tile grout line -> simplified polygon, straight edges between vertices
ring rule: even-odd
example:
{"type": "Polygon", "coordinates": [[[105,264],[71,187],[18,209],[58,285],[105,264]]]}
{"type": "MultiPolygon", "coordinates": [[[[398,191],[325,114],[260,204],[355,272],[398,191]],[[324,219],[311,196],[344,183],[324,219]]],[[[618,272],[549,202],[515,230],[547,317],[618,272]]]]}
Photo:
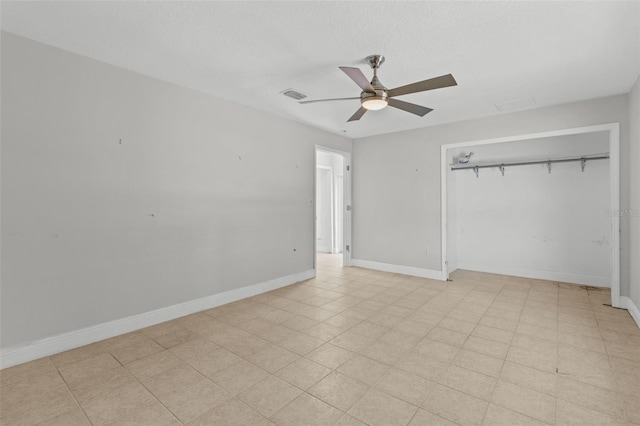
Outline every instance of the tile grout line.
{"type": "MultiPolygon", "coordinates": [[[[135,376],[127,370],[127,372],[133,376],[137,383],[141,385],[155,400],[181,424],[185,424],[177,417],[177,415],[164,404],[146,385],[135,376]]],[[[154,377],[163,373],[158,373],[157,375],[151,376],[154,377]]],[[[125,369],[127,368],[123,366],[125,369]]]]}
{"type": "MultiPolygon", "coordinates": [[[[52,364],[53,365],[64,384],[67,390],[74,400],[76,404],[80,409],[82,412],[84,416],[91,425],[93,425],[93,423],[89,418],[86,412],[82,406],[77,399],[75,395],[71,390],[67,382],[63,376],[60,372],[59,368],[54,364],[50,357],[46,357],[52,364]]],[[[45,421],[50,420],[52,419],[50,418],[45,420],[45,421]]]]}
{"type": "Polygon", "coordinates": [[[629,416],[625,407],[625,395],[622,395],[622,392],[620,392],[619,381],[618,377],[615,373],[613,369],[613,364],[611,361],[611,357],[612,355],[606,341],[602,335],[602,332],[600,328],[600,323],[595,313],[595,308],[594,310],[594,315],[596,319],[596,322],[598,326],[598,330],[601,336],[607,355],[607,359],[610,365],[612,371],[616,386],[616,396],[620,398],[621,401],[622,411],[624,418],[627,422],[631,423],[629,416]]]}
{"type": "MultiPolygon", "coordinates": [[[[146,390],[153,398],[159,404],[164,408],[181,424],[185,424],[177,417],[177,415],[164,404],[147,386],[134,375],[130,371],[130,370],[115,357],[114,357],[127,372],[134,378],[136,382],[146,390]]],[[[170,349],[163,348],[167,351],[170,349]]],[[[120,420],[119,418],[115,421],[120,420]]],[[[155,375],[151,377],[155,377],[155,375]]]]}
{"type": "MultiPolygon", "coordinates": [[[[496,385],[495,385],[488,404],[483,417],[482,421],[483,425],[489,408],[490,404],[494,404],[493,399],[494,396],[501,379],[502,373],[508,352],[506,356],[505,354],[505,358],[502,362],[502,365],[497,380],[496,385]]],[[[519,320],[522,316],[522,312],[524,309],[524,305],[520,310],[517,323],[519,323],[519,320]]],[[[527,293],[527,299],[530,292],[530,287],[527,293]]],[[[517,325],[514,333],[514,337],[517,330],[517,325]]],[[[526,298],[525,300],[525,306],[526,304],[526,298]]],[[[502,408],[507,408],[506,406],[502,408]]],[[[511,344],[508,346],[511,347],[511,344]]]]}

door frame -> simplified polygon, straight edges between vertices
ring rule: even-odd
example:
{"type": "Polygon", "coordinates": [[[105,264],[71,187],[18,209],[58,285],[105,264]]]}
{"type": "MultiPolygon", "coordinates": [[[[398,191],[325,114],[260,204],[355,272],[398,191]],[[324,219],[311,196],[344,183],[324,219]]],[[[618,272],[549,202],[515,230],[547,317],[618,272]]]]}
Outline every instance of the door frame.
{"type": "Polygon", "coordinates": [[[343,221],[342,244],[343,267],[351,266],[351,255],[353,248],[351,240],[352,230],[352,215],[351,202],[352,198],[351,185],[351,153],[331,148],[316,144],[314,151],[313,184],[314,195],[312,212],[313,216],[313,268],[316,269],[316,219],[315,221],[317,198],[317,184],[316,179],[317,157],[317,152],[322,152],[339,155],[343,157],[343,221]]]}
{"type": "Polygon", "coordinates": [[[610,231],[611,245],[610,259],[611,265],[611,303],[613,307],[621,307],[620,290],[620,217],[616,213],[620,211],[619,195],[620,165],[620,123],[608,123],[597,125],[518,135],[514,136],[468,141],[441,145],[441,262],[442,280],[445,281],[449,279],[447,244],[448,235],[447,230],[447,180],[449,164],[446,152],[450,149],[527,140],[558,136],[573,135],[607,131],[609,135],[609,156],[610,176],[609,180],[610,188],[609,204],[611,223],[610,231]]]}

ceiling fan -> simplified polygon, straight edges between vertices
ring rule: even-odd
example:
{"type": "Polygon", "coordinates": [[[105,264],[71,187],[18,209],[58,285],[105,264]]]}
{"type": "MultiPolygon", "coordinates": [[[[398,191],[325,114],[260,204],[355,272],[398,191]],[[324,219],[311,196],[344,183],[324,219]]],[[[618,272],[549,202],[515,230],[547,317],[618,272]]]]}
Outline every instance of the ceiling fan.
{"type": "Polygon", "coordinates": [[[373,78],[370,83],[359,68],[351,67],[338,67],[348,76],[362,89],[360,97],[337,98],[302,101],[298,103],[305,104],[317,102],[360,99],[361,103],[361,107],[349,118],[348,122],[359,120],[368,110],[380,110],[388,105],[423,117],[433,109],[395,99],[398,96],[457,85],[457,83],[451,74],[444,75],[392,89],[387,89],[379,80],[377,76],[377,70],[384,63],[385,59],[383,55],[371,55],[365,59],[373,69],[374,73],[373,78]]]}

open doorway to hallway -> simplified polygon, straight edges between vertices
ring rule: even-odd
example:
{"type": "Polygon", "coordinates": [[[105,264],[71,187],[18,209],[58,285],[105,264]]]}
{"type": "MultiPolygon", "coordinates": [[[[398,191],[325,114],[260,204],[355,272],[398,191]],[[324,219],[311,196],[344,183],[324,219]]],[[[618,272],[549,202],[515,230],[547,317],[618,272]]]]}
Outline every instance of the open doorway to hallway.
{"type": "Polygon", "coordinates": [[[350,196],[348,189],[350,167],[349,162],[349,154],[317,147],[316,151],[315,186],[315,240],[316,264],[322,260],[331,259],[334,263],[339,262],[341,266],[348,266],[350,258],[349,233],[350,196]]]}

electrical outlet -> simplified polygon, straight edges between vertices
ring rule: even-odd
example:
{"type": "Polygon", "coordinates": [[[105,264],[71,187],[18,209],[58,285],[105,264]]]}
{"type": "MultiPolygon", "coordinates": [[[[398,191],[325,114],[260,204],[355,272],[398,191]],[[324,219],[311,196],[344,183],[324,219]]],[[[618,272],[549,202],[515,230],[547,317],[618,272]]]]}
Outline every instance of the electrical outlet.
{"type": "Polygon", "coordinates": [[[428,254],[426,255],[430,254],[430,250],[429,247],[426,247],[425,250],[425,254],[428,254]]]}

